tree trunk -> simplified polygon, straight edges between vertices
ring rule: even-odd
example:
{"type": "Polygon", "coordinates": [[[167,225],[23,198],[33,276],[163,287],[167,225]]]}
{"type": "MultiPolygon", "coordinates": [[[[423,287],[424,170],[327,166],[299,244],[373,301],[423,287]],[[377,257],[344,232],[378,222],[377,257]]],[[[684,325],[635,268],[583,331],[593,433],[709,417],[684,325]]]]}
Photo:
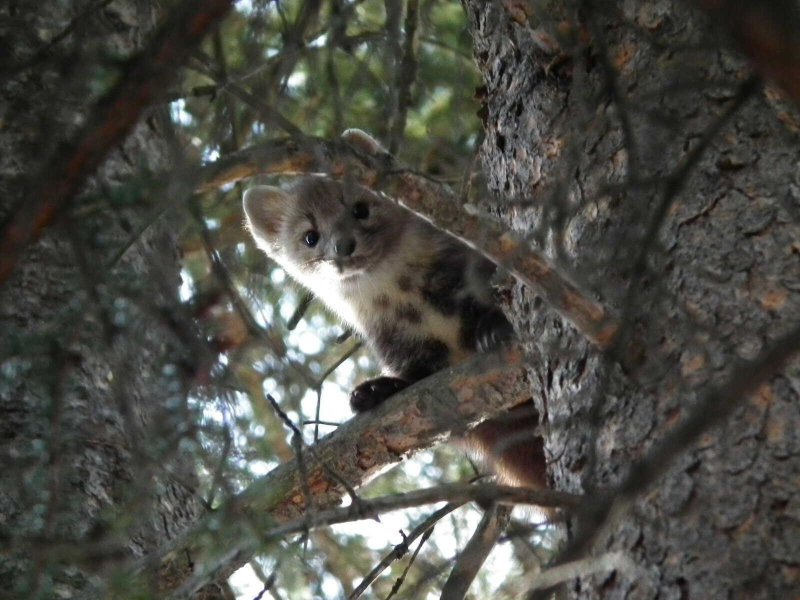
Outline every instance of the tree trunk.
{"type": "MultiPolygon", "coordinates": [[[[103,577],[118,560],[142,557],[193,522],[200,512],[191,459],[179,446],[192,420],[186,401],[186,370],[192,366],[184,344],[176,338],[179,272],[174,236],[177,227],[150,222],[154,198],[129,199],[110,189],[139,169],[143,157],[152,169],[170,164],[158,113],[154,112],[106,161],[77,202],[20,259],[10,279],[0,287],[3,340],[0,379],[0,529],[5,551],[0,557],[0,579],[15,598],[70,597],[92,591],[108,597],[118,595],[103,577]]],[[[0,208],[3,224],[31,198],[26,195],[67,138],[84,122],[98,91],[113,83],[119,58],[137,50],[156,22],[153,3],[128,0],[112,2],[9,2],[0,9],[2,77],[0,164],[2,175],[0,208]]],[[[186,555],[169,565],[177,573],[190,567],[186,555]]],[[[120,593],[133,583],[116,581],[120,593]]],[[[153,590],[166,583],[152,579],[153,590]]]]}
{"type": "MultiPolygon", "coordinates": [[[[696,402],[737,373],[738,363],[755,359],[800,320],[798,130],[796,113],[782,109],[773,89],[755,85],[747,59],[730,50],[705,16],[681,3],[666,1],[605,3],[581,2],[578,13],[548,14],[539,2],[533,14],[526,3],[465,1],[477,59],[485,80],[485,141],[481,153],[497,211],[512,229],[526,234],[578,282],[615,311],[624,326],[614,354],[601,354],[529,289],[516,285],[511,312],[522,339],[547,357],[542,368],[531,373],[536,404],[545,421],[549,476],[554,489],[596,495],[625,481],[630,469],[687,417],[696,402]]],[[[621,570],[583,577],[568,584],[570,598],[789,598],[800,590],[800,437],[800,371],[796,360],[758,384],[757,393],[720,398],[721,403],[736,403],[729,419],[667,454],[671,468],[651,486],[636,490],[634,505],[595,538],[591,554],[622,550],[640,568],[634,573],[621,570]]],[[[574,541],[582,535],[580,520],[567,526],[567,537],[574,541]]]]}

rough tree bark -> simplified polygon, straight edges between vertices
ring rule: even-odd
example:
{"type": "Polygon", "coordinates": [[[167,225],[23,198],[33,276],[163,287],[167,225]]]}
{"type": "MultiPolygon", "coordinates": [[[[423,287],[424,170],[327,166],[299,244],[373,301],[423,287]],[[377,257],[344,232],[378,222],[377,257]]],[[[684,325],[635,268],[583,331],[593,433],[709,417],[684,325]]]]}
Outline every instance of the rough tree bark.
{"type": "MultiPolygon", "coordinates": [[[[537,407],[544,416],[550,479],[555,489],[581,494],[611,487],[684,416],[709,387],[728,380],[740,360],[752,360],[800,320],[798,121],[774,102],[775,90],[755,85],[748,60],[731,49],[704,14],[679,1],[597,2],[556,3],[465,1],[476,56],[485,81],[485,142],[481,150],[489,185],[499,198],[493,208],[510,226],[545,248],[624,320],[623,345],[639,344],[640,365],[622,365],[599,353],[527,288],[516,285],[511,313],[522,338],[545,357],[544,366],[531,373],[537,407]]],[[[635,575],[608,571],[569,583],[570,598],[794,598],[800,586],[800,436],[800,370],[796,359],[749,397],[723,398],[738,405],[729,419],[686,448],[678,448],[671,469],[597,538],[591,552],[623,551],[642,569],[635,575]]],[[[572,524],[568,537],[580,536],[572,524]]]]}
{"type": "MultiPolygon", "coordinates": [[[[194,463],[179,447],[192,421],[186,402],[186,375],[194,367],[185,342],[176,338],[178,266],[173,227],[149,223],[153,198],[137,198],[133,203],[108,192],[142,166],[165,169],[170,161],[158,112],[152,112],[85,187],[81,200],[21,256],[10,279],[0,287],[2,338],[0,387],[0,536],[5,551],[0,555],[0,576],[5,592],[20,598],[74,597],[92,591],[114,596],[103,576],[117,561],[143,556],[181,531],[199,516],[202,508],[194,492],[194,463]]],[[[119,0],[112,2],[9,2],[0,7],[1,72],[0,221],[5,225],[24,204],[33,200],[26,194],[37,185],[33,177],[55,159],[59,142],[70,138],[85,121],[97,90],[112,84],[118,61],[140,48],[157,21],[156,3],[119,0]]],[[[165,578],[182,576],[192,557],[178,556],[160,575],[165,578]]],[[[205,589],[205,597],[223,597],[214,586],[205,589]]],[[[152,578],[152,589],[165,584],[152,578]]],[[[131,582],[116,581],[124,590],[131,582]]]]}

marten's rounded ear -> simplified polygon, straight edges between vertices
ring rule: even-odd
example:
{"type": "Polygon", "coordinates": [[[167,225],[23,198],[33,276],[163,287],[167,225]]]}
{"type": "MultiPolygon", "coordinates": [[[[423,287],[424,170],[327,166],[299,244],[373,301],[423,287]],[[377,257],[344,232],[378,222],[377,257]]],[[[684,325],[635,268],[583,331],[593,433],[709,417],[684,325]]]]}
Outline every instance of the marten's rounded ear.
{"type": "Polygon", "coordinates": [[[270,239],[274,239],[279,230],[281,221],[286,212],[286,207],[290,200],[289,195],[280,188],[271,186],[256,186],[245,191],[243,198],[243,206],[249,228],[255,235],[270,239]]]}

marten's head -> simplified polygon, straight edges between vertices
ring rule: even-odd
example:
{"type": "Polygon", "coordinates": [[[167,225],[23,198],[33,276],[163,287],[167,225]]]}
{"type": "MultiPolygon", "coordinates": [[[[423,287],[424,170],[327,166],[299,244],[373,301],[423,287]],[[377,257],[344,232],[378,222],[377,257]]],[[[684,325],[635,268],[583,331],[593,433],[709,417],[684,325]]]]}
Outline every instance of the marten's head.
{"type": "Polygon", "coordinates": [[[248,226],[259,247],[297,278],[318,277],[338,281],[366,273],[376,268],[396,247],[410,218],[409,214],[389,200],[357,184],[342,183],[326,177],[306,177],[287,190],[269,186],[258,186],[245,191],[243,202],[248,226]]]}

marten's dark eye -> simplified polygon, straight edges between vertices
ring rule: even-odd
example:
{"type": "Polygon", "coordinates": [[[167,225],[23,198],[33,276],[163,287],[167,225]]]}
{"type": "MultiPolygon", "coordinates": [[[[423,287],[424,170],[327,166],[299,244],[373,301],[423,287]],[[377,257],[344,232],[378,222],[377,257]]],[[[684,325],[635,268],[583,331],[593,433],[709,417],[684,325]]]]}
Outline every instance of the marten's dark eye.
{"type": "Polygon", "coordinates": [[[367,202],[360,201],[353,204],[352,209],[352,214],[354,218],[359,220],[368,218],[369,214],[369,208],[367,202]]]}
{"type": "Polygon", "coordinates": [[[310,230],[304,233],[303,240],[308,247],[312,247],[316,246],[319,240],[319,233],[315,230],[310,230]]]}

